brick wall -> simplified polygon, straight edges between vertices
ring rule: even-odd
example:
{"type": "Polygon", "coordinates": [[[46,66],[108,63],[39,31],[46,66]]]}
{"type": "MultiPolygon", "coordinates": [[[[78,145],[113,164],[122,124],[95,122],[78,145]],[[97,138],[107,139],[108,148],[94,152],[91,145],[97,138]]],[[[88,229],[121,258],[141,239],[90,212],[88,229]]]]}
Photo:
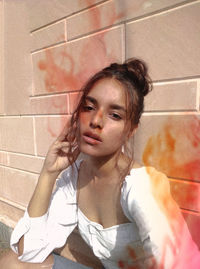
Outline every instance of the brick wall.
{"type": "Polygon", "coordinates": [[[148,63],[151,76],[154,83],[154,90],[146,99],[145,111],[143,116],[134,141],[136,159],[155,166],[170,177],[171,189],[173,196],[181,208],[195,241],[200,245],[200,236],[198,232],[200,207],[200,115],[199,111],[200,67],[200,21],[199,17],[200,9],[200,1],[166,0],[157,1],[109,0],[68,0],[46,1],[34,0],[0,0],[0,114],[0,221],[12,227],[23,213],[34,189],[43,160],[49,146],[63,128],[64,124],[68,121],[76,103],[81,85],[86,81],[88,77],[109,63],[115,61],[122,62],[129,57],[140,57],[148,63]]]}

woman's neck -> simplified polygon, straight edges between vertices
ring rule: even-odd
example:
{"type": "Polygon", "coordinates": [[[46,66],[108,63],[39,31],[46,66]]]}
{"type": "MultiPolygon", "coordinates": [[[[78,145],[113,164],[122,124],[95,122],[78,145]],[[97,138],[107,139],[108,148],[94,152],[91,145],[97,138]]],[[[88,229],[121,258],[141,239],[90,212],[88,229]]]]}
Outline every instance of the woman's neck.
{"type": "Polygon", "coordinates": [[[98,158],[90,156],[88,156],[85,162],[85,165],[87,165],[87,169],[90,174],[93,178],[97,178],[100,179],[109,177],[110,178],[114,176],[120,176],[121,172],[127,165],[127,161],[123,154],[121,153],[120,153],[113,156],[109,156],[101,158],[98,157],[98,158]]]}

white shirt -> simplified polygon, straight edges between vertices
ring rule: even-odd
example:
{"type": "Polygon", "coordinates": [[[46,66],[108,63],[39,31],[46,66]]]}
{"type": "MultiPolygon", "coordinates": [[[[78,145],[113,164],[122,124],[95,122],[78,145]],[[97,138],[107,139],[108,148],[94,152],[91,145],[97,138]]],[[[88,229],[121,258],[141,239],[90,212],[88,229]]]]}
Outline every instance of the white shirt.
{"type": "Polygon", "coordinates": [[[180,212],[178,207],[172,198],[169,191],[169,185],[167,177],[153,168],[149,167],[134,168],[124,180],[121,190],[121,205],[124,213],[131,223],[118,225],[105,229],[99,224],[88,220],[84,214],[78,209],[77,202],[77,189],[78,169],[81,162],[77,162],[77,170],[74,165],[74,170],[70,167],[63,172],[60,178],[57,182],[57,187],[52,197],[48,211],[45,215],[35,218],[30,218],[26,210],[23,218],[19,220],[11,236],[11,247],[17,254],[18,250],[17,245],[20,239],[24,234],[24,253],[18,258],[22,261],[31,262],[42,262],[56,248],[60,248],[65,244],[68,237],[77,225],[83,238],[92,249],[94,253],[101,261],[105,268],[114,269],[118,268],[119,262],[135,264],[140,266],[139,268],[150,268],[152,262],[156,262],[158,268],[162,265],[166,269],[176,268],[177,269],[195,269],[200,268],[200,255],[197,247],[192,240],[189,232],[180,212]],[[134,252],[134,257],[131,258],[127,248],[128,244],[134,252]]]}

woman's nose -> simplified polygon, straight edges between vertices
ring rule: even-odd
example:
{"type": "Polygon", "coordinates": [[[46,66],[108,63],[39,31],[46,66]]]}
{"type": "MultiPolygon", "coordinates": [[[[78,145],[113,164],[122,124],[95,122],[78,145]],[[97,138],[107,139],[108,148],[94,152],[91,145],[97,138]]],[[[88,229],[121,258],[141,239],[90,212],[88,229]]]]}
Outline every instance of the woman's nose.
{"type": "Polygon", "coordinates": [[[90,127],[94,128],[98,128],[102,129],[103,127],[103,115],[102,111],[98,111],[94,114],[93,115],[90,122],[90,127]]]}

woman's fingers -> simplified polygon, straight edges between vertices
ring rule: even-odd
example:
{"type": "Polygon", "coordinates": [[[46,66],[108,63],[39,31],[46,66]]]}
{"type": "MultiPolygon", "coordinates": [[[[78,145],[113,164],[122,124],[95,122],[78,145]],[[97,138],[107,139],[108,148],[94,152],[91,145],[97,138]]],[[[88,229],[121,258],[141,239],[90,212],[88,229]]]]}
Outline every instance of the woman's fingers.
{"type": "Polygon", "coordinates": [[[58,140],[56,140],[53,145],[54,148],[58,150],[64,148],[65,148],[69,149],[70,145],[70,143],[65,141],[63,142],[62,142],[58,140]]]}
{"type": "MultiPolygon", "coordinates": [[[[56,151],[61,151],[67,155],[69,153],[70,143],[68,142],[61,142],[57,140],[56,140],[54,144],[54,149],[56,149],[56,151]]],[[[79,147],[78,149],[78,145],[77,145],[73,147],[72,146],[72,150],[71,152],[75,160],[77,158],[80,152],[79,147]]]]}

